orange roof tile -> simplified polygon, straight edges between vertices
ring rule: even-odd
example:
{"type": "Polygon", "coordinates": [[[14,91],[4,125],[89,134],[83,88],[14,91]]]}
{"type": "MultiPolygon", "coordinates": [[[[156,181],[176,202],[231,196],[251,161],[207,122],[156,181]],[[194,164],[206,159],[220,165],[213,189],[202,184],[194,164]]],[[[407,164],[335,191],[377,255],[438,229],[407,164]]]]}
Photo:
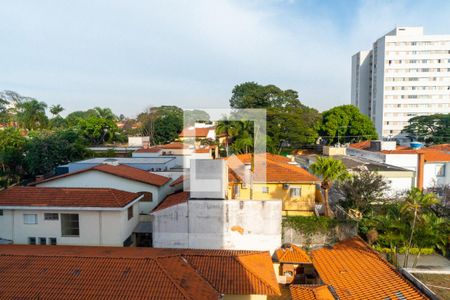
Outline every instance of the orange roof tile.
{"type": "Polygon", "coordinates": [[[190,196],[190,192],[186,192],[182,191],[184,192],[179,192],[168,195],[161,203],[152,210],[152,212],[155,212],[172,206],[183,203],[187,202],[190,196]]]}
{"type": "Polygon", "coordinates": [[[369,140],[365,140],[367,141],[363,141],[355,143],[350,144],[349,147],[359,149],[369,149],[370,147],[371,141],[369,140]]]}
{"type": "Polygon", "coordinates": [[[186,176],[182,175],[180,176],[170,184],[171,187],[175,186],[184,182],[185,181],[185,177],[186,176]]]}
{"type": "Polygon", "coordinates": [[[138,193],[134,193],[108,188],[67,188],[45,187],[26,187],[16,186],[0,191],[0,206],[20,206],[49,207],[123,207],[139,197],[138,193]]]}
{"type": "Polygon", "coordinates": [[[312,251],[312,258],[313,264],[320,277],[325,284],[332,286],[341,300],[354,299],[387,299],[388,296],[392,299],[398,299],[397,295],[402,295],[407,299],[411,300],[420,299],[426,299],[410,282],[403,278],[399,272],[368,245],[359,238],[355,237],[336,244],[330,248],[326,247],[312,251]]]}
{"type": "Polygon", "coordinates": [[[210,131],[215,129],[212,127],[207,127],[203,128],[184,128],[180,134],[179,133],[179,137],[193,137],[202,138],[207,137],[207,136],[209,132],[210,131]]]}
{"type": "Polygon", "coordinates": [[[425,148],[420,150],[425,153],[425,162],[449,162],[450,160],[450,153],[447,153],[443,151],[433,149],[425,148]]]}
{"type": "Polygon", "coordinates": [[[164,249],[142,248],[61,246],[0,245],[0,252],[0,298],[31,298],[56,299],[217,299],[223,294],[239,294],[281,295],[268,252],[225,250],[164,249]]]}
{"type": "MultiPolygon", "coordinates": [[[[266,168],[266,174],[258,173],[254,174],[253,182],[285,183],[310,183],[321,182],[318,178],[304,169],[296,165],[289,164],[290,159],[282,156],[268,153],[264,153],[255,155],[254,162],[255,166],[259,164],[266,168]]],[[[233,159],[229,158],[228,157],[229,173],[231,169],[233,174],[229,175],[229,181],[236,181],[240,182],[243,177],[245,172],[242,165],[233,159]]],[[[248,165],[251,161],[251,154],[244,154],[235,156],[243,163],[248,165]]]]}
{"type": "Polygon", "coordinates": [[[277,249],[275,252],[275,256],[278,262],[289,263],[312,263],[311,259],[305,251],[299,247],[293,244],[287,244],[282,247],[277,249]]]}
{"type": "Polygon", "coordinates": [[[442,151],[446,152],[450,152],[450,144],[435,144],[437,145],[432,145],[426,148],[427,149],[433,149],[442,151]]]}
{"type": "Polygon", "coordinates": [[[337,300],[334,296],[327,285],[298,285],[294,284],[290,286],[290,291],[292,300],[337,300]]]}
{"type": "Polygon", "coordinates": [[[34,182],[29,185],[38,185],[42,183],[51,181],[91,171],[97,171],[120,177],[156,186],[161,186],[167,183],[170,179],[170,178],[156,174],[126,165],[121,165],[100,164],[90,168],[84,169],[77,171],[56,176],[46,179],[42,181],[34,182]]]}

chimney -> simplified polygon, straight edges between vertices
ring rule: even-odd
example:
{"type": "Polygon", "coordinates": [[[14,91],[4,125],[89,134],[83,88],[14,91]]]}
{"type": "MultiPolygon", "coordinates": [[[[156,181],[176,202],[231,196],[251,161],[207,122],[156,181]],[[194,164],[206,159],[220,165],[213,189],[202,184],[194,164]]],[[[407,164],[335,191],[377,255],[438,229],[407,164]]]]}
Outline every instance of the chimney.
{"type": "Polygon", "coordinates": [[[424,171],[425,155],[426,154],[422,152],[418,152],[417,174],[417,188],[421,190],[423,189],[424,171]]]}
{"type": "Polygon", "coordinates": [[[35,182],[41,182],[45,179],[44,175],[36,175],[35,180],[35,182]]]}

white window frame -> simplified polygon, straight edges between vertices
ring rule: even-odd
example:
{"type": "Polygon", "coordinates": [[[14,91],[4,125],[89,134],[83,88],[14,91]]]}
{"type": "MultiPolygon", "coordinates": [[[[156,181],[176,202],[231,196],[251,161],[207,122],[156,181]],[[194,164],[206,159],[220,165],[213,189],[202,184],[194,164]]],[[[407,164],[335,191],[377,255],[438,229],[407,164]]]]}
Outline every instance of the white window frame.
{"type": "Polygon", "coordinates": [[[302,188],[300,187],[290,187],[290,197],[293,198],[298,198],[302,196],[302,188]],[[294,195],[294,191],[297,191],[298,189],[298,195],[294,195]]]}
{"type": "Polygon", "coordinates": [[[445,177],[446,175],[446,165],[444,164],[439,164],[435,165],[435,176],[438,177],[445,177]]]}
{"type": "Polygon", "coordinates": [[[23,214],[23,218],[24,224],[30,225],[37,224],[38,224],[38,218],[37,214],[23,214]],[[34,218],[34,220],[31,219],[34,218]]]}

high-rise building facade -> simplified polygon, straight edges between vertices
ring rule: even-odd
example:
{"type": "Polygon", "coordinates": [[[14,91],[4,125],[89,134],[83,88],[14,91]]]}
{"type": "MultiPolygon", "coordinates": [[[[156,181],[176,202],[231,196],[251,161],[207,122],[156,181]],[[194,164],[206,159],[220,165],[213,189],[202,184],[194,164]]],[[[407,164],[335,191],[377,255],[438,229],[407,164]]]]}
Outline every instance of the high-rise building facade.
{"type": "Polygon", "coordinates": [[[401,130],[407,125],[410,118],[416,116],[450,112],[450,35],[423,35],[423,27],[397,27],[376,41],[371,50],[358,52],[352,58],[352,71],[351,98],[352,104],[356,106],[373,120],[380,138],[402,138],[401,130]]]}

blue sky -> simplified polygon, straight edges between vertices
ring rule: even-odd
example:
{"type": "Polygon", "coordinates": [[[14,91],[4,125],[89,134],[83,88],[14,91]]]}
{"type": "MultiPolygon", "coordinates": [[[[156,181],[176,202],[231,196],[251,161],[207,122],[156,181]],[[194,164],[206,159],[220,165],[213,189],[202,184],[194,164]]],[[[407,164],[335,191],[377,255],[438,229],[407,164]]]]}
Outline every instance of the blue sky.
{"type": "Polygon", "coordinates": [[[5,1],[1,2],[0,19],[0,89],[14,90],[26,96],[32,96],[50,104],[60,104],[69,111],[89,108],[94,106],[111,107],[114,112],[132,116],[150,106],[172,104],[187,108],[227,108],[233,85],[247,81],[255,81],[264,84],[275,84],[285,89],[290,88],[299,91],[301,101],[320,110],[350,102],[350,73],[351,55],[360,50],[369,48],[373,41],[396,26],[424,26],[427,34],[450,34],[450,1],[340,1],[284,0],[260,1],[229,0],[143,1],[84,0],[70,1],[5,1]]]}

